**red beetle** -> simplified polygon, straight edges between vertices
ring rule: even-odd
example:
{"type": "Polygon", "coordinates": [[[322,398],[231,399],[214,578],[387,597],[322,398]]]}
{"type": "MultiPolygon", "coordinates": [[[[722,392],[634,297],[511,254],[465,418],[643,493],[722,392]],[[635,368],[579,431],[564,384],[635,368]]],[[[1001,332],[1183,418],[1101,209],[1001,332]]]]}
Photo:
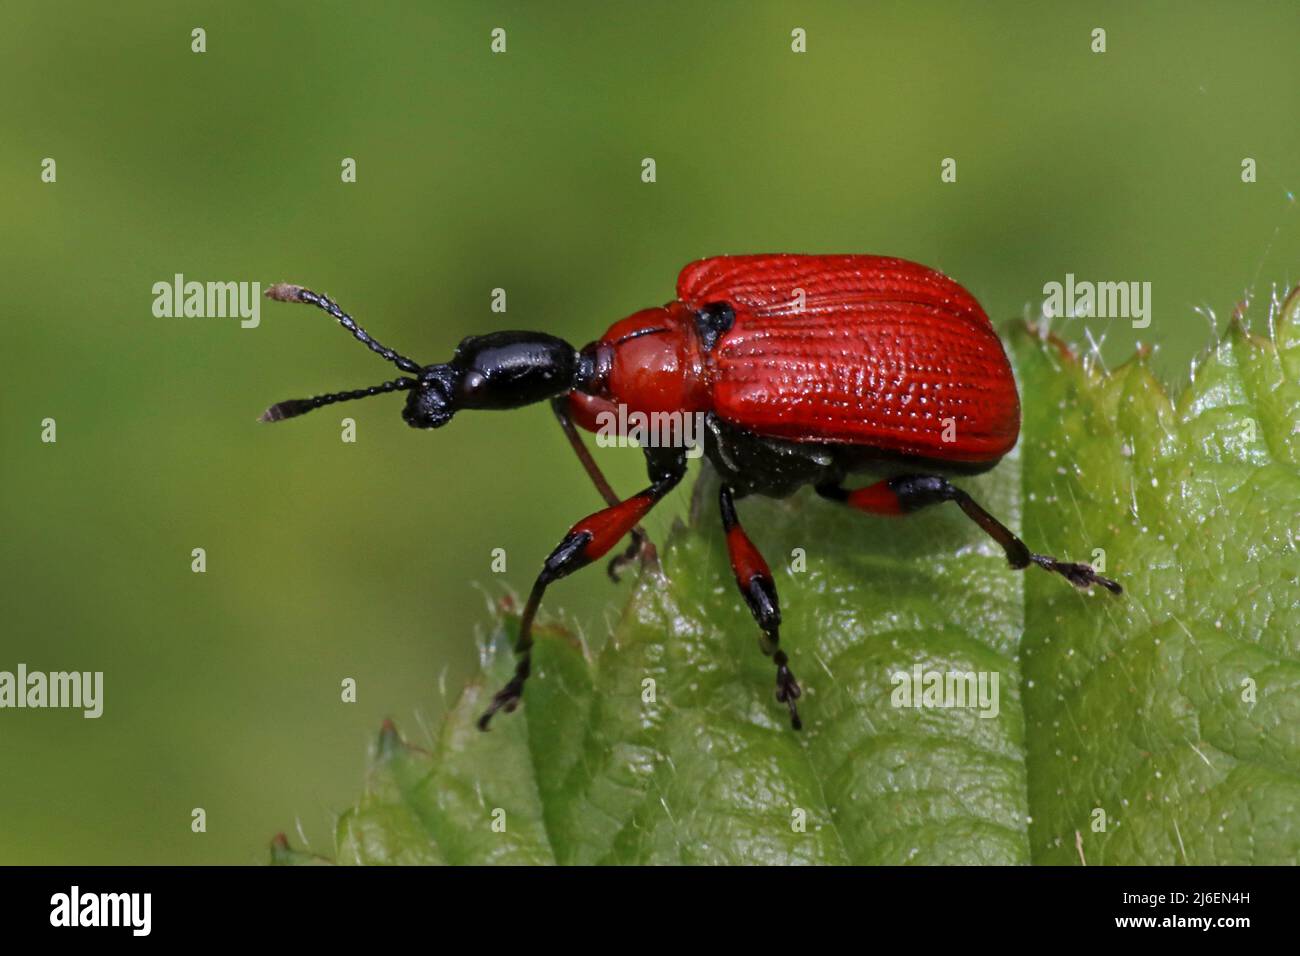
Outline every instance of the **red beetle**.
{"type": "Polygon", "coordinates": [[[547,333],[499,332],[464,339],[449,363],[422,366],[377,343],[330,299],[297,286],[275,285],[265,293],[273,299],[311,303],[330,313],[360,341],[410,375],[370,388],[278,403],[261,420],[279,421],[331,403],[395,391],[409,391],[403,417],[412,427],[440,428],[460,409],[506,409],[550,399],[561,426],[608,507],[575,523],[544,563],[522,614],[516,672],[479,721],[484,730],[496,711],[515,709],[530,671],[531,627],[547,585],[606,555],[624,536],[632,535],[631,546],[610,564],[611,573],[650,547],[638,523],[685,475],[688,455],[682,444],[644,446],[650,485],[626,500],[613,493],[574,427],[593,429],[640,412],[702,415],[704,452],[721,476],[720,511],[736,582],[761,630],[761,648],[776,663],[776,698],[787,705],[796,730],[800,688],[778,643],[781,617],[772,572],[737,520],[734,501],[748,494],[784,496],[809,483],[823,497],[872,514],[901,515],[942,501],[953,501],[1003,548],[1013,569],[1038,565],[1084,588],[1098,583],[1118,595],[1122,588],[1089,566],[1032,553],[1020,539],[944,476],[986,472],[1016,444],[1021,416],[1015,381],[1003,348],[979,302],[961,286],[933,269],[905,260],[870,255],[770,255],[714,257],[693,262],[680,272],[675,301],[628,316],[581,350],[547,333]],[[886,477],[856,490],[843,487],[847,474],[867,470],[886,477]]]}

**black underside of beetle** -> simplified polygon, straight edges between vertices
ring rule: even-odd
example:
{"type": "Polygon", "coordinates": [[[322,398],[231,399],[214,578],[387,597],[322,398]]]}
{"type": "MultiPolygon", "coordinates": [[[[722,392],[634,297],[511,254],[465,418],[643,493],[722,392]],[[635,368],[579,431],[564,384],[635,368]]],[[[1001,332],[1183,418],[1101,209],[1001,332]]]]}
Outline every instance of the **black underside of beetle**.
{"type": "Polygon", "coordinates": [[[757,494],[778,498],[788,497],[804,485],[841,484],[848,475],[867,472],[886,477],[915,472],[957,476],[983,473],[996,465],[997,461],[978,463],[957,463],[915,456],[902,456],[890,451],[865,446],[809,442],[797,442],[760,435],[724,420],[711,412],[706,418],[704,451],[724,482],[733,488],[738,496],[757,494]]]}

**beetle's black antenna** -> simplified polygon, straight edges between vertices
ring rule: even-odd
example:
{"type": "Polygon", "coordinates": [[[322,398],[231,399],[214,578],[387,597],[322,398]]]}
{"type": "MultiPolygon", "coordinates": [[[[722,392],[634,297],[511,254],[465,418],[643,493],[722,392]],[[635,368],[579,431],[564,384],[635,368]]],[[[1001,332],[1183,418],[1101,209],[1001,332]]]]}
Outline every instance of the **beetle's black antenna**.
{"type": "Polygon", "coordinates": [[[279,301],[308,303],[316,306],[332,316],[359,341],[367,345],[370,349],[395,365],[401,370],[416,375],[422,370],[420,365],[377,342],[334,302],[329,297],[298,286],[286,283],[277,283],[268,288],[264,293],[266,297],[279,301]]]}
{"type": "Polygon", "coordinates": [[[273,405],[262,414],[259,421],[266,422],[273,422],[299,416],[317,408],[343,401],[353,400],[390,392],[409,390],[418,386],[418,382],[414,379],[402,377],[376,386],[344,392],[326,394],[307,399],[286,400],[273,405]]]}

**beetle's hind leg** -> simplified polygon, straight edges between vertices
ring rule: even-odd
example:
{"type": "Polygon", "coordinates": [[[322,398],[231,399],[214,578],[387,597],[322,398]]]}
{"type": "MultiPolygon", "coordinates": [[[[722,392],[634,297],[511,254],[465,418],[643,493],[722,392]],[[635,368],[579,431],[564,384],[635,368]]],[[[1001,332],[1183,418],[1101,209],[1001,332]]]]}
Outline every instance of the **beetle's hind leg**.
{"type": "Polygon", "coordinates": [[[942,477],[931,475],[903,475],[852,491],[835,484],[817,486],[816,491],[821,496],[870,513],[892,515],[906,514],[932,504],[948,501],[956,502],[963,512],[1003,548],[1011,568],[1022,569],[1032,564],[1061,575],[1077,587],[1084,588],[1097,584],[1118,595],[1124,590],[1116,581],[1098,574],[1089,564],[1062,561],[1055,558],[1031,552],[1023,541],[990,514],[967,494],[942,477]]]}
{"type": "Polygon", "coordinates": [[[776,666],[776,698],[787,705],[793,729],[799,730],[802,726],[796,702],[803,692],[789,666],[787,655],[779,647],[780,608],[775,585],[768,565],[739,523],[734,507],[734,490],[725,484],[720,489],[719,498],[730,561],[739,589],[761,630],[760,645],[764,654],[772,658],[776,666]]]}

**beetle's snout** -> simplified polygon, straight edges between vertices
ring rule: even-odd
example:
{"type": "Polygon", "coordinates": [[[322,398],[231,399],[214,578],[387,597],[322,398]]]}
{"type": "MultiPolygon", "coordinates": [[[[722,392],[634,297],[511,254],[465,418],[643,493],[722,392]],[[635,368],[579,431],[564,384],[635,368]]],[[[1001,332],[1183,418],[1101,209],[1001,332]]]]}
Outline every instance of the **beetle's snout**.
{"type": "Polygon", "coordinates": [[[457,408],[454,398],[460,374],[449,365],[427,366],[421,373],[418,386],[408,394],[402,417],[412,428],[437,428],[449,423],[457,408]]]}

